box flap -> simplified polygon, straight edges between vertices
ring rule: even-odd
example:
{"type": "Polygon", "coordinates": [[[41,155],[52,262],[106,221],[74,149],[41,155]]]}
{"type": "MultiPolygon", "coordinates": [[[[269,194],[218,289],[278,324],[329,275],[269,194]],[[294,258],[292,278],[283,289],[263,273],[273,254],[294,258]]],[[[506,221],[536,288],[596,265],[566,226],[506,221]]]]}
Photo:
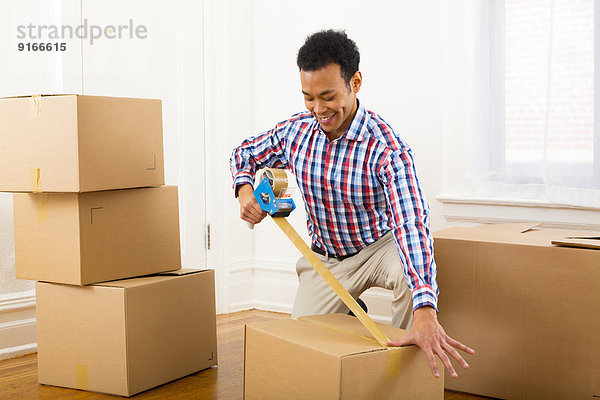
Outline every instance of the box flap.
{"type": "Polygon", "coordinates": [[[175,278],[181,276],[200,273],[206,273],[213,270],[207,269],[202,269],[204,270],[187,268],[177,270],[164,272],[138,277],[98,283],[94,284],[94,286],[103,286],[110,287],[129,288],[151,284],[157,282],[175,278]]]}
{"type": "Polygon", "coordinates": [[[452,227],[434,233],[434,239],[444,239],[513,244],[523,245],[552,247],[552,241],[562,241],[567,237],[575,237],[582,239],[591,239],[587,236],[590,232],[583,232],[559,230],[548,230],[536,229],[538,224],[526,223],[513,223],[509,224],[490,224],[472,227],[452,227]]]}
{"type": "Polygon", "coordinates": [[[483,232],[499,233],[514,233],[512,234],[520,233],[524,233],[530,230],[539,226],[541,224],[538,222],[520,222],[516,223],[494,224],[486,224],[475,228],[483,232]]]}
{"type": "Polygon", "coordinates": [[[183,268],[178,270],[172,271],[163,272],[155,275],[172,276],[178,276],[191,274],[209,270],[210,269],[197,269],[183,268]]]}
{"type": "Polygon", "coordinates": [[[551,243],[556,246],[575,247],[589,249],[593,249],[600,250],[600,237],[594,236],[587,237],[567,237],[561,240],[552,240],[551,243]]]}
{"type": "Polygon", "coordinates": [[[178,278],[182,276],[198,273],[209,273],[213,270],[196,270],[186,269],[185,272],[179,273],[178,272],[183,270],[178,270],[171,274],[167,273],[161,273],[155,274],[134,278],[125,279],[105,282],[93,284],[92,286],[117,287],[126,289],[140,286],[149,285],[154,283],[178,278]]]}
{"type": "Polygon", "coordinates": [[[453,227],[441,230],[434,233],[434,238],[464,239],[468,240],[472,239],[487,240],[491,240],[495,239],[499,236],[513,235],[526,232],[538,226],[539,223],[526,222],[524,223],[488,224],[470,227],[453,227]]]}
{"type": "MultiPolygon", "coordinates": [[[[73,94],[66,93],[62,94],[38,94],[42,97],[48,97],[67,96],[76,96],[76,94],[73,94]]],[[[5,99],[24,98],[28,98],[33,96],[37,94],[29,94],[27,95],[23,95],[9,96],[0,98],[0,100],[5,99]]]]}
{"type": "MultiPolygon", "coordinates": [[[[382,351],[386,349],[380,346],[364,327],[357,318],[344,314],[330,314],[304,317],[298,320],[290,320],[286,319],[248,324],[249,328],[258,330],[308,348],[337,357],[341,357],[356,354],[377,351],[382,351]]],[[[386,325],[378,324],[387,336],[391,339],[396,339],[404,335],[406,331],[386,325]]]]}

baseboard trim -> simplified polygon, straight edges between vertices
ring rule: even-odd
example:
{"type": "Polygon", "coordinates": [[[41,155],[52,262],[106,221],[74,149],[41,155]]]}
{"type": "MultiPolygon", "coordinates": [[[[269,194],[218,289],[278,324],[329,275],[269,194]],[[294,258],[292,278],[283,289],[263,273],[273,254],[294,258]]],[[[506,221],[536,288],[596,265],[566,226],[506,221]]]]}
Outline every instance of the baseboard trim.
{"type": "Polygon", "coordinates": [[[7,313],[26,310],[35,308],[36,304],[35,290],[31,290],[29,291],[0,295],[0,313],[7,313]]]}
{"type": "Polygon", "coordinates": [[[282,303],[267,301],[263,301],[260,300],[256,301],[249,301],[234,303],[230,305],[230,311],[235,312],[249,310],[254,309],[263,311],[267,311],[283,313],[291,314],[292,310],[292,304],[286,303],[282,303]]]}
{"type": "Polygon", "coordinates": [[[36,328],[37,322],[35,312],[36,301],[34,289],[26,292],[13,293],[0,296],[0,360],[15,357],[26,354],[37,352],[36,333],[36,328]]]}
{"type": "Polygon", "coordinates": [[[0,360],[8,359],[17,357],[37,352],[37,343],[32,343],[30,344],[2,349],[0,351],[0,360]]]}

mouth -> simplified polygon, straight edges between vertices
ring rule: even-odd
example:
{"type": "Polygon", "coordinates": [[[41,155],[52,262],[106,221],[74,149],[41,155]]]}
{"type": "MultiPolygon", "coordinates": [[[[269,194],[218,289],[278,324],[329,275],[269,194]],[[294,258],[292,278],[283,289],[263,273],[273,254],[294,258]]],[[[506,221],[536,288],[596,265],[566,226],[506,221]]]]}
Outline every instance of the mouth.
{"type": "Polygon", "coordinates": [[[317,116],[318,121],[323,124],[326,124],[332,121],[332,120],[335,115],[335,113],[330,115],[324,116],[317,116]]]}

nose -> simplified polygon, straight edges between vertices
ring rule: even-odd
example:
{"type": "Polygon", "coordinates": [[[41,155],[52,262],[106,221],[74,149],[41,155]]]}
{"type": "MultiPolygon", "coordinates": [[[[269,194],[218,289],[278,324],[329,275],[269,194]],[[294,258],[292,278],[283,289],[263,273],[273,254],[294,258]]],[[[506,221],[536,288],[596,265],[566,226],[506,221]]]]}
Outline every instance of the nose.
{"type": "Polygon", "coordinates": [[[318,115],[323,113],[326,109],[326,108],[325,104],[321,101],[320,100],[316,100],[314,104],[313,112],[318,115]]]}

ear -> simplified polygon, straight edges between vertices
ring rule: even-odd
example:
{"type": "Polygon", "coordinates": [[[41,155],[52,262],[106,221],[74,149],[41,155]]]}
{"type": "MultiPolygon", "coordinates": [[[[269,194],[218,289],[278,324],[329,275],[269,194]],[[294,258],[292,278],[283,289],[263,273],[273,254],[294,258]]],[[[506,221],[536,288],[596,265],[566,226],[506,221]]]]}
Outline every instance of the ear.
{"type": "Polygon", "coordinates": [[[350,82],[351,88],[354,93],[358,93],[362,84],[362,75],[360,71],[356,71],[352,78],[350,82]]]}

